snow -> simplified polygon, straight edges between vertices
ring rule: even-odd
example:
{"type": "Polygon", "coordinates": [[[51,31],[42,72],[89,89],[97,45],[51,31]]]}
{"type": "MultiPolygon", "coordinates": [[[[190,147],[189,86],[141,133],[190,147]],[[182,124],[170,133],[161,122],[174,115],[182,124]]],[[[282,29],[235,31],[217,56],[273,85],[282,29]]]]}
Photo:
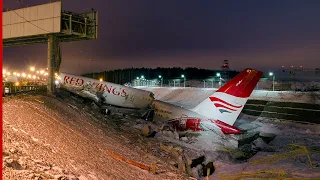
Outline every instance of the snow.
{"type": "MultiPolygon", "coordinates": [[[[236,126],[248,131],[242,136],[216,134],[212,132],[185,132],[181,133],[160,131],[159,125],[130,117],[125,118],[105,117],[76,98],[56,99],[50,97],[38,95],[5,98],[3,106],[4,128],[4,158],[3,169],[6,179],[27,179],[31,177],[45,176],[46,171],[54,177],[76,177],[80,179],[115,179],[119,178],[142,179],[187,179],[173,166],[178,160],[170,154],[161,150],[161,144],[182,148],[187,159],[193,159],[203,155],[206,157],[205,162],[213,161],[216,170],[209,179],[219,179],[222,174],[234,174],[242,172],[255,172],[261,170],[269,170],[280,169],[288,173],[288,177],[297,177],[301,178],[314,177],[319,177],[319,167],[309,167],[307,156],[301,156],[271,164],[260,164],[256,166],[250,166],[249,163],[260,158],[288,151],[289,144],[297,144],[307,147],[314,165],[320,165],[320,139],[320,124],[302,124],[290,121],[282,121],[272,118],[257,117],[241,114],[236,122],[236,126]],[[160,173],[155,175],[131,165],[118,161],[106,155],[104,150],[109,150],[129,159],[146,164],[157,162],[157,168],[160,173]],[[139,130],[146,126],[158,132],[154,138],[141,136],[139,130]],[[253,143],[249,142],[239,148],[239,139],[253,136],[258,133],[261,137],[253,143]],[[16,158],[23,169],[9,167],[16,158]],[[271,142],[265,141],[269,136],[271,142]],[[44,170],[51,166],[51,170],[44,170]],[[40,169],[36,169],[40,163],[40,169]],[[240,160],[245,156],[249,156],[240,160]]],[[[189,108],[193,107],[213,93],[216,89],[206,88],[143,88],[147,90],[151,90],[159,100],[189,108]]],[[[264,91],[254,91],[250,98],[257,98],[278,101],[292,101],[309,102],[313,93],[276,92],[264,91]]],[[[199,171],[196,167],[193,172],[199,171]]],[[[320,100],[314,100],[314,104],[320,100]]]]}
{"type": "Polygon", "coordinates": [[[155,139],[146,139],[140,136],[132,127],[132,123],[126,119],[109,119],[104,117],[100,114],[86,106],[78,100],[68,99],[56,99],[51,97],[38,95],[19,95],[12,97],[4,98],[3,105],[3,154],[5,154],[3,161],[3,175],[4,179],[48,179],[52,178],[85,179],[173,179],[183,179],[184,176],[172,166],[167,166],[166,161],[171,159],[160,155],[154,156],[160,151],[159,142],[155,139]],[[137,167],[118,160],[110,156],[106,152],[107,150],[115,153],[130,160],[148,165],[156,162],[157,170],[162,173],[155,175],[137,167]],[[35,100],[40,100],[45,103],[40,103],[35,100]]]}

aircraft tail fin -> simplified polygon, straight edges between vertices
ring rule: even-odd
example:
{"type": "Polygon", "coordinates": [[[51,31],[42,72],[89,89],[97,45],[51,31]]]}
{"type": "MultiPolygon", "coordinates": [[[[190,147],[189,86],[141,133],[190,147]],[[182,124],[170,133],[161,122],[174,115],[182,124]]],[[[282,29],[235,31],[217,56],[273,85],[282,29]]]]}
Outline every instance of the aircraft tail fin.
{"type": "Polygon", "coordinates": [[[192,110],[208,118],[214,118],[220,121],[232,126],[235,122],[256,85],[262,76],[263,72],[253,69],[247,68],[241,72],[236,76],[219,89],[213,94],[207,98],[192,110]]]}

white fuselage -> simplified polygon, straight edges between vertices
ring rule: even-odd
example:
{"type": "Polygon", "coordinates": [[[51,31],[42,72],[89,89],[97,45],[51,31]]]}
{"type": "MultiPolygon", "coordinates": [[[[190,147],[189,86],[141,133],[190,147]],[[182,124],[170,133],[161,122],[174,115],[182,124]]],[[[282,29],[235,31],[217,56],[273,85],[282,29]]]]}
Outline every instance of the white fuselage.
{"type": "Polygon", "coordinates": [[[165,121],[171,119],[179,118],[184,117],[193,117],[202,118],[206,118],[206,117],[199,114],[190,110],[172,104],[157,100],[155,100],[152,102],[152,106],[155,111],[156,119],[157,120],[161,120],[165,121]]]}
{"type": "Polygon", "coordinates": [[[65,73],[60,74],[59,84],[61,87],[66,89],[69,91],[79,95],[83,97],[88,98],[96,102],[103,100],[103,104],[111,105],[116,106],[127,108],[142,109],[148,108],[151,104],[154,98],[152,93],[147,91],[128,87],[112,83],[84,77],[78,76],[73,75],[65,73]]]}

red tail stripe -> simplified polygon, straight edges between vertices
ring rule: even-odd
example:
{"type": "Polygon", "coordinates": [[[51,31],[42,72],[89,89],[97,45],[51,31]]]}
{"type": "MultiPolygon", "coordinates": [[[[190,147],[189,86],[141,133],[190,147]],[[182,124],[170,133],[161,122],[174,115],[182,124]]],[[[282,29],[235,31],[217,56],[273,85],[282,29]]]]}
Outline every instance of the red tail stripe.
{"type": "Polygon", "coordinates": [[[239,108],[243,106],[241,105],[239,106],[233,105],[218,98],[214,97],[209,97],[212,102],[214,101],[218,101],[226,104],[232,107],[239,108]]]}
{"type": "Polygon", "coordinates": [[[229,110],[233,111],[237,111],[234,109],[232,109],[221,104],[215,103],[214,104],[218,109],[218,107],[222,107],[229,110]]]}
{"type": "Polygon", "coordinates": [[[236,76],[219,89],[215,92],[221,92],[234,96],[244,98],[246,98],[250,96],[257,83],[260,79],[263,73],[261,71],[257,71],[257,70],[247,68],[241,72],[236,76]]]}

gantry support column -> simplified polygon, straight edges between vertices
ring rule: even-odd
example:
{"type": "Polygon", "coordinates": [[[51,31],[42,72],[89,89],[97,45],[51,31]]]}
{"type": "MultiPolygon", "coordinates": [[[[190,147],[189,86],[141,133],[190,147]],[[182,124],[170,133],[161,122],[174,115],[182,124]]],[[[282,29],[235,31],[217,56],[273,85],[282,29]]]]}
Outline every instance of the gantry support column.
{"type": "Polygon", "coordinates": [[[49,94],[53,94],[55,91],[55,81],[54,77],[55,61],[55,53],[57,52],[56,47],[56,41],[57,41],[55,36],[54,35],[50,35],[48,39],[48,56],[47,60],[48,76],[48,80],[47,89],[49,94]]]}

